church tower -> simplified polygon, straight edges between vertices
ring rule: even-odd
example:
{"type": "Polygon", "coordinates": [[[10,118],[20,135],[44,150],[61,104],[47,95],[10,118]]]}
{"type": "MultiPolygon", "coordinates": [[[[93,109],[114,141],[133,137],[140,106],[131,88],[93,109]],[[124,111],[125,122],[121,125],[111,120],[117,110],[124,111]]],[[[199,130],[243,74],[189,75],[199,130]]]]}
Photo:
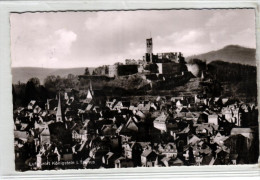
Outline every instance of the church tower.
{"type": "Polygon", "coordinates": [[[62,122],[62,117],[61,104],[60,95],[59,93],[58,105],[56,115],[56,122],[62,122]]]}
{"type": "Polygon", "coordinates": [[[146,39],[146,43],[147,47],[145,48],[147,48],[147,52],[145,53],[150,54],[154,53],[153,52],[153,47],[152,38],[148,38],[150,39],[146,39]]]}
{"type": "Polygon", "coordinates": [[[153,45],[152,38],[148,38],[150,39],[146,39],[146,53],[145,58],[146,56],[146,62],[152,62],[153,54],[153,45]]]}

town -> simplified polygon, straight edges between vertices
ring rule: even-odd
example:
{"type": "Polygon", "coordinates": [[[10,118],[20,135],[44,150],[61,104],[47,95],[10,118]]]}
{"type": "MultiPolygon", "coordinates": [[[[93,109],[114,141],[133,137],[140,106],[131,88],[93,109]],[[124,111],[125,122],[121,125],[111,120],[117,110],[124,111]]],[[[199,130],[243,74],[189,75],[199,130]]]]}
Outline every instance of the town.
{"type": "MultiPolygon", "coordinates": [[[[88,80],[88,88],[83,90],[72,88],[61,89],[56,93],[56,97],[43,102],[31,99],[28,105],[14,109],[14,138],[16,170],[20,171],[33,170],[76,169],[147,167],[190,166],[219,165],[253,164],[257,162],[258,154],[258,111],[256,102],[246,102],[237,98],[217,96],[208,97],[206,93],[190,93],[176,96],[172,95],[158,95],[112,96],[106,96],[92,85],[93,75],[83,75],[79,77],[88,80]]],[[[163,53],[153,54],[152,38],[146,40],[147,50],[142,60],[126,60],[125,64],[110,65],[106,76],[95,76],[99,78],[115,79],[120,76],[131,76],[138,73],[146,80],[150,88],[171,84],[170,80],[176,82],[179,78],[184,78],[183,84],[189,81],[198,82],[199,86],[212,83],[212,78],[206,78],[207,70],[203,71],[199,77],[192,76],[185,64],[185,60],[181,53],[163,53]]]]}

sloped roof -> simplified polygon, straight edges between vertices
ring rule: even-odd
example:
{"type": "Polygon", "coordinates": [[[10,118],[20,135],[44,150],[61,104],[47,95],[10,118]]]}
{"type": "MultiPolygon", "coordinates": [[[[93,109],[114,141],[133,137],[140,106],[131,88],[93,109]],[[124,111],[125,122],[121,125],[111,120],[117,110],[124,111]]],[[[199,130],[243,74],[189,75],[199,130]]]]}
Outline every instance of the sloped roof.
{"type": "Polygon", "coordinates": [[[14,137],[19,139],[26,140],[27,140],[27,139],[29,135],[30,134],[26,131],[14,131],[14,137]]]}
{"type": "Polygon", "coordinates": [[[232,128],[231,133],[231,134],[235,134],[248,133],[253,133],[253,130],[250,128],[232,128]]]}
{"type": "Polygon", "coordinates": [[[200,141],[200,137],[199,139],[196,135],[192,135],[194,136],[188,140],[188,144],[191,144],[189,143],[194,144],[199,141],[200,141]]]}
{"type": "Polygon", "coordinates": [[[174,166],[175,165],[179,164],[183,164],[183,161],[178,158],[175,158],[177,159],[173,161],[174,166]]]}
{"type": "Polygon", "coordinates": [[[250,128],[233,128],[231,131],[231,135],[239,135],[239,134],[249,139],[252,139],[253,137],[252,132],[253,134],[253,130],[250,128]]]}
{"type": "Polygon", "coordinates": [[[144,150],[142,154],[140,155],[146,157],[150,155],[152,152],[152,150],[144,150]]]}

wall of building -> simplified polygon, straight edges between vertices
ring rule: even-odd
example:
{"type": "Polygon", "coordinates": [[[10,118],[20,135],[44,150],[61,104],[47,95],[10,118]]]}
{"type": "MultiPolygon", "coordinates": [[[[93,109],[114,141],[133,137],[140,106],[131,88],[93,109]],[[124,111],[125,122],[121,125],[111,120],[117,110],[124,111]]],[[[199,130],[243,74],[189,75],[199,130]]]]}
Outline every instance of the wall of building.
{"type": "Polygon", "coordinates": [[[108,67],[109,71],[109,75],[108,73],[109,77],[114,77],[118,76],[118,72],[117,74],[118,71],[117,70],[118,66],[116,65],[111,65],[108,67]]]}
{"type": "Polygon", "coordinates": [[[150,39],[146,39],[146,43],[147,47],[146,45],[147,49],[147,53],[149,54],[152,54],[153,52],[153,47],[152,38],[148,38],[150,39]]]}
{"type": "Polygon", "coordinates": [[[121,76],[134,74],[138,72],[138,65],[118,65],[117,70],[118,76],[121,76]]]}
{"type": "Polygon", "coordinates": [[[178,53],[176,52],[169,52],[165,53],[160,53],[156,54],[158,55],[158,60],[168,60],[174,62],[176,62],[177,64],[178,60],[178,53]]]}
{"type": "Polygon", "coordinates": [[[158,67],[158,70],[159,74],[172,74],[179,73],[180,71],[180,65],[176,63],[172,62],[173,63],[156,63],[158,67]]]}

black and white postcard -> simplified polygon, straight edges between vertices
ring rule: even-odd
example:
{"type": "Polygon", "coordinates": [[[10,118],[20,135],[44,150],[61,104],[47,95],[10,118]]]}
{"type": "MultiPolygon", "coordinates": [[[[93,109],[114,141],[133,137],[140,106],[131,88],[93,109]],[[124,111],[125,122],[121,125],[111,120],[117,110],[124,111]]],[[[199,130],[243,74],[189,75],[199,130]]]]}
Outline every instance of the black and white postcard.
{"type": "Polygon", "coordinates": [[[15,166],[16,171],[29,171],[83,169],[158,167],[231,165],[254,164],[258,163],[259,151],[256,52],[255,9],[173,9],[171,10],[145,10],[34,12],[10,13],[10,20],[13,110],[13,123],[15,166]]]}

